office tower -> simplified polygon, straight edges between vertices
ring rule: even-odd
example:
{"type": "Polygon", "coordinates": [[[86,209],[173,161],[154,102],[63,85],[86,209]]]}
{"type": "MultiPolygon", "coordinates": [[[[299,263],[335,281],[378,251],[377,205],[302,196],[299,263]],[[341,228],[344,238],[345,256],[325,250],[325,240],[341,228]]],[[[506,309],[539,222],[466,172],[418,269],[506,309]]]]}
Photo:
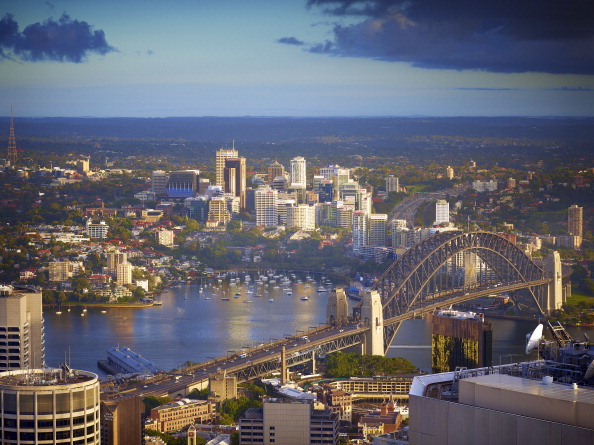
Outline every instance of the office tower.
{"type": "Polygon", "coordinates": [[[72,370],[64,364],[62,369],[40,369],[18,370],[0,373],[0,398],[4,401],[0,405],[0,417],[3,421],[1,431],[3,444],[55,444],[100,445],[100,409],[99,380],[96,374],[86,371],[72,370]]]}
{"type": "Polygon", "coordinates": [[[385,178],[386,184],[386,192],[398,192],[400,191],[399,184],[399,178],[393,175],[390,175],[385,178]]]}
{"type": "Polygon", "coordinates": [[[295,206],[289,207],[287,210],[287,227],[296,227],[300,229],[300,230],[311,231],[315,230],[315,208],[306,204],[300,204],[295,206]]]}
{"type": "Polygon", "coordinates": [[[256,222],[257,226],[274,227],[278,225],[277,207],[278,191],[266,187],[261,187],[256,190],[255,195],[256,217],[256,222]]]}
{"type": "Polygon", "coordinates": [[[143,432],[142,418],[144,414],[144,405],[141,397],[135,397],[120,398],[109,400],[102,400],[100,409],[101,417],[100,423],[101,427],[101,445],[119,445],[138,444],[142,443],[142,430],[143,432]]]}
{"type": "Polygon", "coordinates": [[[287,226],[288,222],[288,214],[290,208],[296,205],[296,200],[292,198],[286,199],[277,198],[277,214],[278,220],[280,225],[284,225],[287,226]]]}
{"type": "Polygon", "coordinates": [[[336,211],[337,225],[339,227],[348,230],[352,230],[353,224],[353,215],[354,211],[353,207],[342,205],[337,205],[336,211]]]}
{"type": "Polygon", "coordinates": [[[436,225],[440,224],[449,223],[450,219],[449,210],[449,203],[445,200],[441,199],[436,202],[435,206],[436,212],[436,218],[435,223],[436,225]]]}
{"type": "Polygon", "coordinates": [[[326,202],[332,202],[334,193],[334,184],[332,180],[323,179],[320,182],[317,189],[319,196],[319,202],[323,203],[326,202]]]}
{"type": "Polygon", "coordinates": [[[361,247],[368,245],[368,217],[366,213],[362,211],[355,211],[352,215],[352,240],[353,238],[352,245],[353,250],[356,254],[361,247]]]}
{"type": "Polygon", "coordinates": [[[291,175],[290,188],[299,189],[306,189],[306,161],[304,157],[299,156],[294,158],[290,161],[291,169],[291,175]]]}
{"type": "Polygon", "coordinates": [[[386,214],[369,214],[368,229],[368,245],[375,246],[382,246],[382,247],[386,245],[386,227],[388,215],[386,214]]]}
{"type": "Polygon", "coordinates": [[[224,175],[225,159],[230,158],[238,158],[238,151],[234,147],[234,141],[233,143],[233,148],[231,149],[222,148],[216,151],[215,178],[215,185],[219,186],[224,187],[224,175]]]}
{"type": "Polygon", "coordinates": [[[225,400],[237,398],[237,377],[232,375],[227,375],[226,371],[224,370],[209,375],[209,386],[210,390],[208,398],[208,401],[214,403],[219,407],[225,400]]]}
{"type": "Polygon", "coordinates": [[[450,180],[452,180],[454,177],[454,170],[451,166],[447,166],[446,169],[446,178],[450,180]]]}
{"type": "Polygon", "coordinates": [[[21,369],[41,367],[45,366],[44,345],[44,335],[42,311],[42,299],[41,292],[26,288],[14,288],[10,286],[0,286],[0,351],[0,372],[21,369]]]}
{"type": "Polygon", "coordinates": [[[266,398],[261,408],[250,408],[239,421],[240,443],[244,445],[258,444],[268,445],[272,444],[293,445],[313,444],[332,445],[338,444],[338,413],[334,413],[330,410],[315,410],[312,400],[302,400],[266,398]]]}
{"type": "Polygon", "coordinates": [[[162,197],[166,196],[166,187],[169,177],[169,176],[166,172],[157,170],[152,172],[151,183],[151,191],[155,193],[158,197],[162,197]]]}
{"type": "Polygon", "coordinates": [[[205,223],[208,218],[209,204],[209,198],[206,196],[199,196],[194,198],[188,198],[184,201],[184,205],[189,209],[189,217],[198,221],[203,224],[205,223]]]}
{"type": "Polygon", "coordinates": [[[429,314],[428,319],[432,325],[432,372],[439,372],[453,371],[458,367],[464,367],[471,368],[492,366],[492,330],[490,322],[484,322],[484,315],[471,312],[464,312],[452,310],[443,310],[433,314],[429,314]]]}
{"type": "Polygon", "coordinates": [[[225,197],[214,197],[210,200],[209,204],[208,221],[213,221],[224,224],[231,220],[231,215],[228,209],[227,201],[225,197]]]}
{"type": "Polygon", "coordinates": [[[583,217],[583,207],[580,207],[574,204],[568,208],[568,231],[570,235],[579,236],[581,237],[583,234],[583,223],[582,225],[583,217]]]}
{"type": "Polygon", "coordinates": [[[272,188],[279,191],[286,191],[288,188],[288,181],[286,177],[287,176],[278,176],[273,179],[273,181],[270,188],[272,188]]]}
{"type": "Polygon", "coordinates": [[[175,171],[170,173],[165,189],[166,193],[169,198],[184,198],[193,197],[198,193],[199,185],[198,187],[200,170],[181,170],[179,171],[175,171]]]}
{"type": "Polygon", "coordinates": [[[224,187],[224,192],[240,198],[240,209],[242,212],[245,208],[246,174],[246,158],[234,157],[236,158],[226,158],[223,171],[224,187]]]}
{"type": "Polygon", "coordinates": [[[285,175],[285,170],[283,165],[276,161],[275,162],[271,164],[268,168],[268,182],[271,183],[275,180],[276,177],[285,175]]]}
{"type": "Polygon", "coordinates": [[[131,263],[126,261],[121,263],[117,264],[116,269],[116,285],[122,286],[128,284],[132,284],[132,271],[133,267],[131,263]]]}

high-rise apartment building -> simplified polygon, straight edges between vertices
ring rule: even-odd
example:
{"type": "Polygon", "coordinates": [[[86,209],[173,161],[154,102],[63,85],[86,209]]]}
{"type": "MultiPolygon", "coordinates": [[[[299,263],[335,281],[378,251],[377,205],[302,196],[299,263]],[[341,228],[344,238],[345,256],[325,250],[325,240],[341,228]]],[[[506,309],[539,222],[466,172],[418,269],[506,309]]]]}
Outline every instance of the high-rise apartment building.
{"type": "Polygon", "coordinates": [[[142,418],[144,414],[144,405],[141,397],[131,397],[102,400],[100,409],[101,417],[101,445],[119,445],[138,444],[142,443],[142,430],[143,432],[142,418]]]}
{"type": "Polygon", "coordinates": [[[90,217],[86,223],[85,229],[88,236],[93,239],[98,238],[102,239],[106,238],[109,230],[109,226],[107,225],[105,221],[101,221],[98,223],[94,223],[90,217]]]}
{"type": "Polygon", "coordinates": [[[40,368],[45,365],[44,344],[44,335],[42,311],[42,296],[40,291],[26,288],[15,288],[8,286],[0,286],[0,372],[21,369],[40,368]]]}
{"type": "Polygon", "coordinates": [[[406,227],[407,223],[406,220],[393,219],[391,224],[392,240],[392,247],[397,248],[406,248],[407,244],[408,228],[406,227]]]}
{"type": "Polygon", "coordinates": [[[294,158],[290,161],[291,169],[291,175],[290,188],[301,189],[305,189],[307,184],[306,173],[306,161],[304,157],[299,156],[294,158]]]}
{"type": "Polygon", "coordinates": [[[75,275],[82,267],[82,262],[67,261],[53,261],[48,264],[49,281],[56,282],[62,282],[67,280],[75,275]]]}
{"type": "Polygon", "coordinates": [[[225,159],[230,158],[235,158],[239,157],[238,152],[234,147],[234,143],[231,149],[222,148],[216,151],[215,170],[215,185],[223,187],[224,185],[224,175],[225,159]]]}
{"type": "Polygon", "coordinates": [[[447,223],[451,222],[450,221],[449,206],[449,202],[443,199],[439,199],[435,204],[436,216],[435,225],[447,223]]]}
{"type": "Polygon", "coordinates": [[[278,191],[267,187],[260,187],[255,192],[256,220],[256,224],[259,226],[272,227],[276,227],[278,224],[277,207],[278,191]]]}
{"type": "Polygon", "coordinates": [[[370,214],[368,222],[368,245],[375,246],[386,246],[386,227],[388,215],[386,214],[370,214]]]}
{"type": "Polygon", "coordinates": [[[73,370],[64,365],[62,369],[36,369],[9,371],[0,373],[0,416],[2,423],[0,441],[5,444],[100,445],[100,401],[98,376],[92,372],[73,370]]]}
{"type": "Polygon", "coordinates": [[[126,261],[122,263],[117,264],[116,269],[116,285],[122,286],[128,284],[132,284],[132,271],[133,267],[132,264],[126,261]]]}
{"type": "Polygon", "coordinates": [[[121,252],[118,250],[113,250],[106,253],[107,259],[107,272],[115,275],[117,271],[117,265],[128,261],[128,256],[126,252],[121,252]]]}
{"type": "Polygon", "coordinates": [[[365,212],[361,211],[355,211],[352,215],[352,244],[353,252],[357,253],[360,247],[368,245],[368,216],[365,212]]]}
{"type": "Polygon", "coordinates": [[[393,175],[390,175],[385,178],[386,184],[386,192],[398,192],[400,191],[399,182],[399,178],[393,175]]]}
{"type": "Polygon", "coordinates": [[[568,208],[568,231],[570,235],[579,236],[581,237],[583,234],[583,207],[580,207],[574,204],[568,208]]]}
{"type": "Polygon", "coordinates": [[[278,176],[283,176],[285,175],[285,171],[284,166],[277,161],[273,162],[268,168],[268,183],[272,183],[278,176]]]}
{"type": "Polygon", "coordinates": [[[233,158],[226,158],[223,171],[224,188],[224,192],[240,198],[240,207],[241,211],[245,210],[246,177],[246,158],[242,157],[237,157],[233,158]]]}

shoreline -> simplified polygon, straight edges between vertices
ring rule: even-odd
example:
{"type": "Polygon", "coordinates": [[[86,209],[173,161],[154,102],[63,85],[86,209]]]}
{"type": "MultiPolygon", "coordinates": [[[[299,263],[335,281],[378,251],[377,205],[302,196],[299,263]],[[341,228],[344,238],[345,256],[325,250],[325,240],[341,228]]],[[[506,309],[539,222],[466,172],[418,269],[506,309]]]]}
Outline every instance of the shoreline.
{"type": "MultiPolygon", "coordinates": [[[[79,302],[75,303],[69,302],[71,303],[62,303],[59,307],[71,308],[77,307],[90,308],[98,308],[102,309],[111,308],[141,308],[158,307],[162,304],[148,303],[89,303],[79,302]]],[[[57,309],[58,306],[54,304],[44,304],[43,306],[57,309]]]]}

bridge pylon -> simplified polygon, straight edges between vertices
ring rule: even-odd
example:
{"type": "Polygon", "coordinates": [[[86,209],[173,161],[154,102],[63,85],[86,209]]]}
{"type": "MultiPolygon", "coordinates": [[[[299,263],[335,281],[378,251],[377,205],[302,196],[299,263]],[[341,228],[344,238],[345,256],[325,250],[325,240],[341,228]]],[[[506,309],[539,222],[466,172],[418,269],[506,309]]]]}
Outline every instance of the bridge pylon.
{"type": "Polygon", "coordinates": [[[329,295],[327,306],[327,324],[333,326],[339,327],[348,323],[348,305],[345,292],[343,288],[333,288],[329,295]]]}
{"type": "Polygon", "coordinates": [[[380,293],[376,290],[371,290],[364,295],[361,308],[361,322],[370,328],[365,335],[365,340],[363,346],[363,353],[369,355],[385,355],[384,344],[384,329],[383,307],[380,293]]]}
{"type": "Polygon", "coordinates": [[[562,272],[560,256],[557,251],[551,251],[546,260],[546,272],[552,280],[548,285],[548,289],[546,303],[544,308],[545,312],[549,313],[554,310],[561,308],[564,302],[564,295],[562,285],[562,272]]]}

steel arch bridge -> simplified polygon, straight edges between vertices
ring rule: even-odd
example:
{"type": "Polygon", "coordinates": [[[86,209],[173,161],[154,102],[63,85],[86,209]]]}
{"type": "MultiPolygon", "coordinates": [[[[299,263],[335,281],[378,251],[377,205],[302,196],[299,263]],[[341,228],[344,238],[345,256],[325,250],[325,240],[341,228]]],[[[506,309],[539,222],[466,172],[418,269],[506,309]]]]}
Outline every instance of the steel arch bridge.
{"type": "MultiPolygon", "coordinates": [[[[548,290],[547,285],[550,281],[544,270],[515,245],[502,236],[488,232],[471,232],[450,231],[438,233],[416,244],[399,257],[382,275],[372,288],[380,293],[383,310],[384,326],[384,352],[389,347],[402,321],[433,310],[438,307],[454,304],[491,294],[493,290],[502,291],[527,289],[537,310],[542,313],[548,290]],[[476,270],[476,263],[481,264],[476,270]],[[476,257],[483,261],[476,261],[476,257]]],[[[354,308],[355,316],[360,315],[362,301],[354,308]]]]}

